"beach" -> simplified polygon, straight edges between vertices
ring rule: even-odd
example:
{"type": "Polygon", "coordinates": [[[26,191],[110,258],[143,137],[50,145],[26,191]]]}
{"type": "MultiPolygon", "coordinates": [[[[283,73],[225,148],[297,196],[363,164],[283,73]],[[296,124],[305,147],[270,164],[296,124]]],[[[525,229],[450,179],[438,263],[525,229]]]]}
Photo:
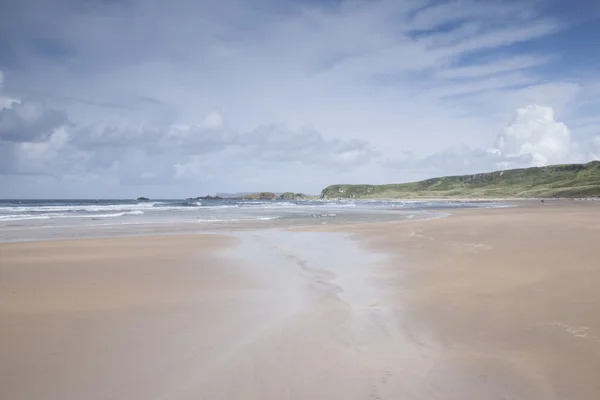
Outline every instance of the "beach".
{"type": "Polygon", "coordinates": [[[125,237],[42,240],[0,244],[0,398],[13,399],[564,399],[600,399],[600,290],[600,202],[519,202],[518,207],[428,210],[432,217],[377,218],[370,224],[356,218],[339,223],[284,226],[251,221],[239,229],[215,228],[199,233],[196,227],[169,231],[148,231],[146,236],[130,236],[135,229],[128,226],[125,237]]]}

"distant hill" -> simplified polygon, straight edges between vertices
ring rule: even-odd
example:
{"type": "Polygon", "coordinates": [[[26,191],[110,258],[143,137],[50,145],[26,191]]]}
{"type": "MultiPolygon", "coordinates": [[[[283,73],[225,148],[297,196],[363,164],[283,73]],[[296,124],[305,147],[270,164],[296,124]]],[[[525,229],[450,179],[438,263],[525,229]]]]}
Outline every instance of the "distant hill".
{"type": "Polygon", "coordinates": [[[570,164],[507,170],[469,175],[434,178],[412,183],[377,185],[331,185],[322,190],[321,196],[325,198],[342,198],[385,199],[404,198],[408,199],[425,198],[559,198],[600,197],[600,161],[594,161],[586,164],[570,164]]]}
{"type": "Polygon", "coordinates": [[[318,196],[307,195],[302,193],[286,192],[282,193],[272,192],[247,192],[243,193],[218,193],[214,196],[210,195],[186,198],[186,200],[196,201],[201,200],[262,200],[260,201],[269,200],[285,200],[289,201],[306,200],[311,200],[318,199],[318,196]]]}

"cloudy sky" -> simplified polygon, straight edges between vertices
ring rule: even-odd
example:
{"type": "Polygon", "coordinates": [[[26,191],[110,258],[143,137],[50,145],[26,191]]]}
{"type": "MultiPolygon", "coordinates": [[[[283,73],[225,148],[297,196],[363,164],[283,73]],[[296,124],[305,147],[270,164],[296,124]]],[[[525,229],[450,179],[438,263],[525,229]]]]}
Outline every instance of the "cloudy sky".
{"type": "Polygon", "coordinates": [[[441,175],[471,173],[507,168],[600,159],[600,2],[593,0],[450,0],[172,0],[3,0],[0,4],[0,198],[184,197],[224,191],[290,190],[317,193],[327,184],[400,182],[441,175]]]}

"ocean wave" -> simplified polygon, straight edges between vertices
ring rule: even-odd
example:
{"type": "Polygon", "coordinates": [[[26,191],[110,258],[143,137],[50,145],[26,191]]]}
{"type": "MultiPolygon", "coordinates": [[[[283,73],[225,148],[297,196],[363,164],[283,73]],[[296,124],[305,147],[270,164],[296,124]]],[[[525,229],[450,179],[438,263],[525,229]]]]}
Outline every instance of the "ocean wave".
{"type": "Polygon", "coordinates": [[[267,217],[263,216],[263,217],[238,218],[222,219],[201,219],[199,218],[195,221],[200,222],[234,222],[249,221],[247,222],[254,221],[262,221],[275,220],[281,218],[275,216],[271,217],[267,217]]]}
{"type": "Polygon", "coordinates": [[[51,216],[43,215],[35,215],[25,214],[22,214],[18,215],[0,215],[0,221],[9,221],[30,220],[34,220],[49,219],[50,217],[51,216]]]}
{"type": "Polygon", "coordinates": [[[108,214],[83,215],[68,215],[63,217],[68,218],[113,218],[126,216],[130,215],[132,216],[139,215],[143,215],[144,213],[143,211],[139,210],[135,210],[133,211],[116,213],[108,214]]]}
{"type": "Polygon", "coordinates": [[[133,221],[150,220],[155,221],[188,219],[194,222],[198,216],[199,221],[214,222],[250,220],[262,220],[255,214],[262,214],[264,220],[283,218],[298,218],[304,216],[310,218],[327,218],[364,212],[413,210],[479,208],[498,208],[515,206],[508,203],[480,202],[404,200],[390,201],[363,201],[359,200],[337,201],[249,201],[228,199],[216,201],[180,200],[170,200],[142,202],[109,200],[91,201],[44,201],[40,203],[0,203],[0,223],[4,224],[8,221],[43,220],[53,219],[97,219],[122,218],[126,220],[128,216],[147,216],[128,219],[133,221]]]}
{"type": "Polygon", "coordinates": [[[87,204],[83,205],[79,204],[65,205],[44,205],[22,206],[0,206],[0,216],[5,215],[30,214],[37,213],[98,213],[107,212],[160,211],[187,210],[202,207],[202,202],[143,202],[145,203],[97,205],[99,204],[89,205],[87,204]]]}
{"type": "Polygon", "coordinates": [[[0,213],[47,212],[89,212],[118,211],[141,210],[153,208],[156,203],[148,202],[149,203],[125,204],[97,205],[62,205],[48,206],[50,205],[42,206],[20,206],[0,207],[0,213]]]}
{"type": "Polygon", "coordinates": [[[200,201],[182,201],[180,202],[159,202],[155,203],[153,207],[156,208],[165,209],[176,208],[189,208],[200,207],[204,204],[200,201]]]}
{"type": "Polygon", "coordinates": [[[231,204],[227,205],[203,205],[202,208],[205,209],[224,209],[237,208],[241,207],[237,204],[231,204]]]}
{"type": "Polygon", "coordinates": [[[143,215],[144,213],[144,211],[140,210],[135,210],[133,211],[132,211],[124,213],[124,214],[129,215],[143,215]]]}
{"type": "Polygon", "coordinates": [[[276,208],[284,208],[297,207],[299,204],[288,202],[249,202],[247,203],[240,203],[239,206],[243,208],[259,208],[263,209],[276,208]]]}
{"type": "Polygon", "coordinates": [[[140,210],[134,210],[132,211],[103,214],[82,214],[60,213],[27,214],[0,215],[0,221],[12,221],[35,220],[45,220],[53,218],[59,219],[70,218],[86,218],[90,219],[113,218],[128,216],[142,215],[145,213],[140,210]]]}
{"type": "Polygon", "coordinates": [[[357,203],[353,201],[351,202],[345,201],[343,202],[327,202],[322,205],[324,205],[330,207],[356,207],[357,203]]]}

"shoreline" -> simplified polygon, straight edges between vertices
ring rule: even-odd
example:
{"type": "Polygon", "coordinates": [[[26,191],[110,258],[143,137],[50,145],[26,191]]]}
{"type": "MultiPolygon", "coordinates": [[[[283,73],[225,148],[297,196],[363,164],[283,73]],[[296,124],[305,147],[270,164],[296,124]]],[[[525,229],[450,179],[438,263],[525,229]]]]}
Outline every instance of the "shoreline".
{"type": "MultiPolygon", "coordinates": [[[[505,207],[529,207],[537,202],[532,200],[522,200],[516,201],[467,199],[467,201],[455,200],[443,200],[429,201],[425,200],[389,201],[370,200],[350,201],[350,205],[340,202],[331,206],[326,205],[308,206],[300,204],[282,208],[268,205],[248,208],[228,205],[225,210],[212,207],[182,208],[172,211],[170,206],[138,210],[136,205],[111,205],[96,206],[71,204],[58,206],[60,210],[54,211],[57,206],[46,205],[32,206],[32,212],[18,207],[13,212],[31,214],[12,220],[9,211],[0,211],[0,242],[13,242],[80,238],[148,236],[179,234],[189,234],[272,228],[276,229],[299,228],[309,229],[323,225],[350,225],[377,222],[386,222],[392,219],[431,218],[426,212],[440,212],[446,214],[466,208],[505,207]],[[52,217],[52,212],[59,212],[58,216],[52,217]],[[97,213],[110,212],[106,215],[97,213]],[[118,212],[112,211],[115,206],[118,212]]],[[[544,202],[550,204],[593,204],[597,202],[553,200],[544,202]]]]}
{"type": "Polygon", "coordinates": [[[341,212],[332,213],[316,210],[308,215],[300,218],[289,218],[285,216],[269,218],[212,221],[206,220],[172,221],[165,221],[161,222],[149,221],[130,223],[111,223],[89,224],[82,218],[79,225],[57,225],[53,224],[40,226],[17,224],[0,227],[0,243],[11,243],[56,240],[65,240],[110,237],[139,237],[179,235],[184,234],[223,233],[241,231],[269,229],[306,229],[317,228],[321,226],[344,226],[367,223],[386,222],[392,220],[401,221],[405,219],[423,218],[427,219],[441,213],[445,216],[448,212],[431,208],[431,212],[425,209],[412,209],[380,208],[354,211],[350,213],[341,212]]]}

